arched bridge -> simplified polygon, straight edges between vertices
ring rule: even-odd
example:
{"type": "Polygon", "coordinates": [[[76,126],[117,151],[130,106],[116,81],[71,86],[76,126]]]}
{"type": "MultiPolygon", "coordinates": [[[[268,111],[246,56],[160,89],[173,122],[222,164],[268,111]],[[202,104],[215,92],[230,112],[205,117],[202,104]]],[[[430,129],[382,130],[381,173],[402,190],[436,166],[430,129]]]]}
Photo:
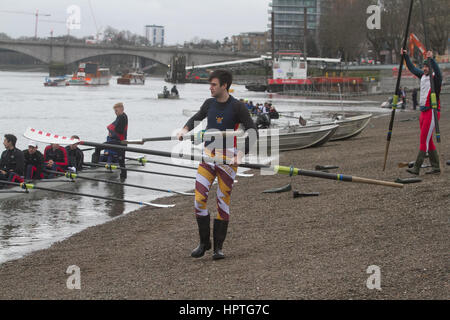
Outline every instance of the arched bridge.
{"type": "Polygon", "coordinates": [[[165,47],[161,48],[142,46],[121,46],[113,44],[87,44],[71,43],[48,40],[32,41],[10,40],[0,40],[0,49],[10,50],[22,53],[28,55],[48,64],[62,64],[66,65],[74,62],[91,58],[96,56],[117,54],[124,55],[130,55],[150,59],[165,65],[170,64],[171,58],[175,55],[181,55],[186,56],[186,65],[194,65],[233,60],[255,57],[255,55],[214,50],[207,50],[193,49],[174,47],[165,47]]]}

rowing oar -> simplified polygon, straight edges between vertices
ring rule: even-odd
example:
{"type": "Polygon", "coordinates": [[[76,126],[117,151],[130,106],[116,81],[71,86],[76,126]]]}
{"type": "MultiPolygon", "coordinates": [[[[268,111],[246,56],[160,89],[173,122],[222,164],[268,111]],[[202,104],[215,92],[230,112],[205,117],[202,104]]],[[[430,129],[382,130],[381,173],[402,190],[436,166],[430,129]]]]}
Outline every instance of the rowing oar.
{"type": "MultiPolygon", "coordinates": [[[[59,136],[29,128],[24,134],[25,137],[31,140],[44,142],[48,143],[67,144],[79,143],[83,145],[111,149],[122,150],[137,153],[165,157],[191,160],[198,161],[217,162],[217,159],[210,158],[202,155],[191,154],[186,155],[182,153],[173,153],[165,151],[138,148],[115,145],[95,143],[96,142],[81,141],[77,139],[73,139],[63,138],[59,136]]],[[[266,169],[273,170],[276,174],[299,175],[348,182],[361,183],[386,186],[399,188],[403,188],[402,184],[372,179],[363,178],[347,175],[305,170],[293,167],[279,166],[272,166],[262,164],[242,163],[238,166],[251,169],[266,169]]]]}
{"type": "Polygon", "coordinates": [[[115,198],[95,195],[82,193],[63,190],[47,188],[38,186],[34,184],[23,183],[19,183],[4,181],[0,181],[0,183],[8,185],[17,186],[21,187],[23,189],[27,192],[32,189],[60,193],[71,195],[81,196],[112,201],[127,203],[137,204],[143,206],[148,206],[160,208],[170,208],[176,206],[174,205],[155,204],[150,202],[142,202],[115,198]]]}
{"type": "MultiPolygon", "coordinates": [[[[440,158],[441,156],[441,139],[438,114],[438,109],[437,97],[435,89],[435,84],[433,76],[434,67],[429,56],[428,60],[429,72],[430,84],[431,92],[430,97],[433,114],[435,125],[435,133],[437,144],[437,151],[440,158]]],[[[423,3],[423,0],[420,0],[421,8],[421,13],[424,33],[425,43],[428,52],[431,48],[428,40],[427,33],[423,3]]],[[[440,169],[441,173],[444,171],[443,165],[443,161],[439,161],[440,165],[440,169]]]]}
{"type": "Polygon", "coordinates": [[[144,157],[137,158],[127,157],[126,158],[127,160],[138,161],[136,162],[140,163],[144,165],[147,163],[156,164],[166,166],[176,167],[181,168],[188,169],[197,170],[197,168],[190,166],[186,166],[173,164],[162,162],[155,161],[149,160],[144,157]]]}
{"type": "MultiPolygon", "coordinates": [[[[144,165],[147,163],[156,164],[166,166],[181,168],[193,170],[198,170],[198,168],[196,167],[187,166],[174,164],[162,162],[154,161],[149,160],[144,157],[137,158],[127,157],[125,158],[128,160],[136,161],[141,164],[144,165]]],[[[238,173],[235,175],[242,177],[252,177],[255,175],[251,174],[242,173],[238,173]]]]}
{"type": "MultiPolygon", "coordinates": [[[[392,107],[391,119],[390,119],[388,135],[387,136],[387,141],[385,153],[384,158],[383,170],[385,172],[388,155],[391,140],[393,131],[395,115],[399,98],[399,92],[401,77],[403,68],[404,58],[403,53],[401,56],[398,74],[396,86],[393,98],[392,107]]],[[[411,18],[412,11],[413,7],[413,1],[415,0],[410,0],[410,4],[408,17],[404,40],[402,48],[406,50],[408,35],[411,18]]]]}
{"type": "Polygon", "coordinates": [[[64,172],[66,173],[56,171],[46,170],[46,172],[59,175],[64,176],[72,181],[76,179],[78,179],[98,182],[102,182],[102,183],[118,185],[130,187],[143,189],[162,192],[167,193],[172,193],[185,196],[195,196],[195,194],[193,193],[189,193],[174,191],[175,190],[162,189],[150,187],[139,185],[125,183],[119,182],[103,179],[87,177],[75,173],[69,172],[64,172]]]}
{"type": "MultiPolygon", "coordinates": [[[[216,137],[216,136],[220,135],[224,137],[235,137],[244,135],[244,132],[241,130],[233,131],[231,130],[222,132],[213,130],[205,131],[207,130],[202,130],[194,134],[187,134],[183,136],[183,141],[191,140],[191,142],[201,142],[212,137],[216,137]]],[[[174,136],[165,136],[163,137],[159,137],[143,138],[139,140],[125,140],[120,143],[124,145],[129,144],[133,144],[142,145],[147,142],[170,141],[178,141],[178,137],[174,136]]]]}
{"type": "Polygon", "coordinates": [[[152,174],[171,177],[182,178],[187,179],[191,179],[195,180],[197,178],[195,177],[183,175],[173,174],[157,172],[144,170],[127,168],[118,166],[117,165],[107,164],[88,163],[84,163],[85,166],[96,167],[102,167],[107,169],[108,170],[122,170],[141,173],[152,174]]]}

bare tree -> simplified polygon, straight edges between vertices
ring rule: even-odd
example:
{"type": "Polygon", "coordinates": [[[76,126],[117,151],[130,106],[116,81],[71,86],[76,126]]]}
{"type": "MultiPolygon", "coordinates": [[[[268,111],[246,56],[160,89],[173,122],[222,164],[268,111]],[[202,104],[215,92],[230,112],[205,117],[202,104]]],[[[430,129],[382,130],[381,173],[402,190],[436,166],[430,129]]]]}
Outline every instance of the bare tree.
{"type": "Polygon", "coordinates": [[[319,33],[321,50],[324,55],[331,56],[338,56],[347,61],[353,60],[359,56],[365,41],[365,12],[367,7],[364,5],[364,1],[335,0],[327,2],[321,21],[319,33]]]}

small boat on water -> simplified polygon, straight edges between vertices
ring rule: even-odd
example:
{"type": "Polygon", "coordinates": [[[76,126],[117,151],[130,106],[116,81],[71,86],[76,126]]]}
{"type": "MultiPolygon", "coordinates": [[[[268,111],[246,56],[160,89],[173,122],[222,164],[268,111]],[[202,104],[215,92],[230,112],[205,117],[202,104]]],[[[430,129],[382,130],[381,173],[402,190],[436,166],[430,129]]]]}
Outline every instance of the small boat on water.
{"type": "Polygon", "coordinates": [[[122,76],[117,79],[117,84],[122,85],[145,85],[145,74],[143,73],[128,73],[122,76]]]}
{"type": "Polygon", "coordinates": [[[84,62],[80,63],[77,71],[68,81],[68,85],[108,85],[111,78],[111,74],[109,68],[101,68],[99,64],[94,62],[84,62]]]}
{"type": "Polygon", "coordinates": [[[65,76],[61,76],[59,77],[46,77],[44,81],[44,86],[49,87],[60,87],[68,85],[67,81],[65,76]]]}
{"type": "Polygon", "coordinates": [[[252,83],[250,84],[245,85],[245,87],[248,91],[259,92],[265,92],[267,89],[267,85],[265,84],[252,83]]]}
{"type": "Polygon", "coordinates": [[[179,95],[178,95],[171,93],[168,95],[163,94],[165,93],[159,93],[158,95],[158,99],[178,99],[180,98],[179,95]]]}

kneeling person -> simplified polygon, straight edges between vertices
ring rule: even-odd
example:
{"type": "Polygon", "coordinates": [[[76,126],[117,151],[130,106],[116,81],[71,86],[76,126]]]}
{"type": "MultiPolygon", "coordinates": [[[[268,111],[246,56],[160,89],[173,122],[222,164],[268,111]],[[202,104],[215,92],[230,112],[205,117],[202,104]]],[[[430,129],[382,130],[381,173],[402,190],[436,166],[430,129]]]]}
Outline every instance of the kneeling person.
{"type": "MultiPolygon", "coordinates": [[[[58,144],[52,144],[46,147],[44,152],[45,170],[64,172],[68,171],[67,170],[68,162],[68,158],[66,149],[62,147],[58,144]]],[[[56,174],[52,173],[47,173],[47,178],[54,178],[56,174]]]]}
{"type": "Polygon", "coordinates": [[[25,172],[25,176],[26,180],[34,180],[43,178],[44,161],[44,157],[41,152],[37,150],[38,148],[36,142],[31,141],[29,144],[27,149],[23,151],[24,155],[24,159],[25,165],[24,164],[25,172]]]}
{"type": "Polygon", "coordinates": [[[3,143],[6,150],[2,153],[0,163],[0,180],[8,181],[13,182],[23,182],[24,158],[23,152],[16,148],[17,139],[14,135],[10,134],[6,134],[4,137],[4,141],[3,143]]]}

